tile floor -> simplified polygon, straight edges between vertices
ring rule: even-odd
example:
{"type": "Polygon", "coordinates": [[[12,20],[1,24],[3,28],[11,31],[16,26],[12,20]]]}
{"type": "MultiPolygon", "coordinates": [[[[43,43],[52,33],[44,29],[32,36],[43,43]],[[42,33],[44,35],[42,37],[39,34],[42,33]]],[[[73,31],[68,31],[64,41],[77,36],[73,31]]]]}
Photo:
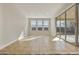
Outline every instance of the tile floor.
{"type": "Polygon", "coordinates": [[[47,55],[60,54],[79,54],[79,47],[77,47],[63,41],[63,40],[56,37],[57,38],[52,39],[48,36],[32,36],[34,37],[30,36],[32,37],[21,39],[23,40],[19,40],[5,48],[1,50],[0,49],[0,54],[6,54],[4,55],[8,54],[9,56],[9,54],[14,55],[19,55],[17,54],[22,55],[47,55]]]}

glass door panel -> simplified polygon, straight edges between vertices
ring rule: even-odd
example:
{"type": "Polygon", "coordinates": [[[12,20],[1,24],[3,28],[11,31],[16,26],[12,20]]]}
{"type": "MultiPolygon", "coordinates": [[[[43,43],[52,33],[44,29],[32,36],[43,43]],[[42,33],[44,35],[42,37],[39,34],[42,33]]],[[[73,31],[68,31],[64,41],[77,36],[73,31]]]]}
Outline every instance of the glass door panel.
{"type": "Polygon", "coordinates": [[[60,21],[61,25],[61,38],[65,40],[65,13],[64,13],[60,16],[61,18],[61,23],[60,21]]]}
{"type": "Polygon", "coordinates": [[[78,40],[77,45],[79,45],[79,44],[79,4],[77,8],[78,8],[78,37],[77,42],[78,40]]]}
{"type": "Polygon", "coordinates": [[[75,43],[75,26],[76,28],[75,24],[76,22],[75,15],[75,6],[73,7],[68,10],[67,9],[66,16],[66,40],[71,43],[75,43]]]}
{"type": "Polygon", "coordinates": [[[57,17],[56,20],[56,29],[57,37],[60,37],[61,27],[60,21],[60,17],[57,17]]]}

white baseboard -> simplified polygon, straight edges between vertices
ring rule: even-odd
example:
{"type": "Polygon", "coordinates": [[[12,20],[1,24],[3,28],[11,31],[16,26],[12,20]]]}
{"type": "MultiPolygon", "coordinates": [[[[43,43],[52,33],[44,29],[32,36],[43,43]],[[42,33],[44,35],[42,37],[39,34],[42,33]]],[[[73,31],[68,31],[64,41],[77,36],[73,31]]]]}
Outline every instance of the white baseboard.
{"type": "Polygon", "coordinates": [[[17,40],[18,39],[14,40],[0,47],[0,51],[1,50],[6,47],[17,41],[17,40]]]}

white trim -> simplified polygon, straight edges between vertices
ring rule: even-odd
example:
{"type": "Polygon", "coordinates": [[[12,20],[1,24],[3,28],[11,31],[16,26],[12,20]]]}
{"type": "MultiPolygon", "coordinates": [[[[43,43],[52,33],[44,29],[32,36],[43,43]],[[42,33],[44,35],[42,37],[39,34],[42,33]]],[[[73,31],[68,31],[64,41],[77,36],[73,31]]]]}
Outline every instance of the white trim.
{"type": "Polygon", "coordinates": [[[0,47],[0,51],[1,50],[6,47],[17,41],[17,39],[12,41],[8,43],[7,43],[4,45],[0,47]]]}

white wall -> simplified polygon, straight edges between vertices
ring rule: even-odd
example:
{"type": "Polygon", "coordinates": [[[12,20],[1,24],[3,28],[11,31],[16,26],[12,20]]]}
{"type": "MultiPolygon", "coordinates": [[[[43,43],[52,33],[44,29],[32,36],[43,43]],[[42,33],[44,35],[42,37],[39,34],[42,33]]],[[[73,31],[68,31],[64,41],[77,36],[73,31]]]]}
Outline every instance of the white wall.
{"type": "Polygon", "coordinates": [[[2,24],[3,20],[2,22],[2,5],[0,3],[0,43],[1,45],[2,37],[2,26],[3,28],[2,24]]]}
{"type": "Polygon", "coordinates": [[[21,32],[24,31],[25,23],[24,22],[25,22],[26,18],[22,14],[20,14],[20,12],[17,9],[15,9],[15,7],[12,4],[3,4],[2,6],[0,5],[0,12],[2,12],[2,16],[1,13],[0,13],[0,18],[1,18],[1,16],[4,18],[0,19],[0,27],[2,27],[2,28],[0,28],[0,36],[2,36],[2,37],[0,37],[0,47],[3,47],[5,45],[15,40],[18,39],[19,36],[19,37],[21,32]],[[2,11],[1,11],[1,7],[2,7],[2,11]],[[2,26],[1,23],[3,23],[2,26]],[[2,29],[2,31],[1,30],[2,29]],[[2,22],[3,21],[3,22],[2,22]],[[2,33],[1,33],[2,32],[2,33]]]}
{"type": "Polygon", "coordinates": [[[50,33],[53,38],[56,34],[56,30],[55,23],[55,18],[53,16],[51,19],[51,32],[50,33]]]}
{"type": "Polygon", "coordinates": [[[29,34],[29,21],[27,17],[25,23],[24,35],[26,38],[29,34]]]}

